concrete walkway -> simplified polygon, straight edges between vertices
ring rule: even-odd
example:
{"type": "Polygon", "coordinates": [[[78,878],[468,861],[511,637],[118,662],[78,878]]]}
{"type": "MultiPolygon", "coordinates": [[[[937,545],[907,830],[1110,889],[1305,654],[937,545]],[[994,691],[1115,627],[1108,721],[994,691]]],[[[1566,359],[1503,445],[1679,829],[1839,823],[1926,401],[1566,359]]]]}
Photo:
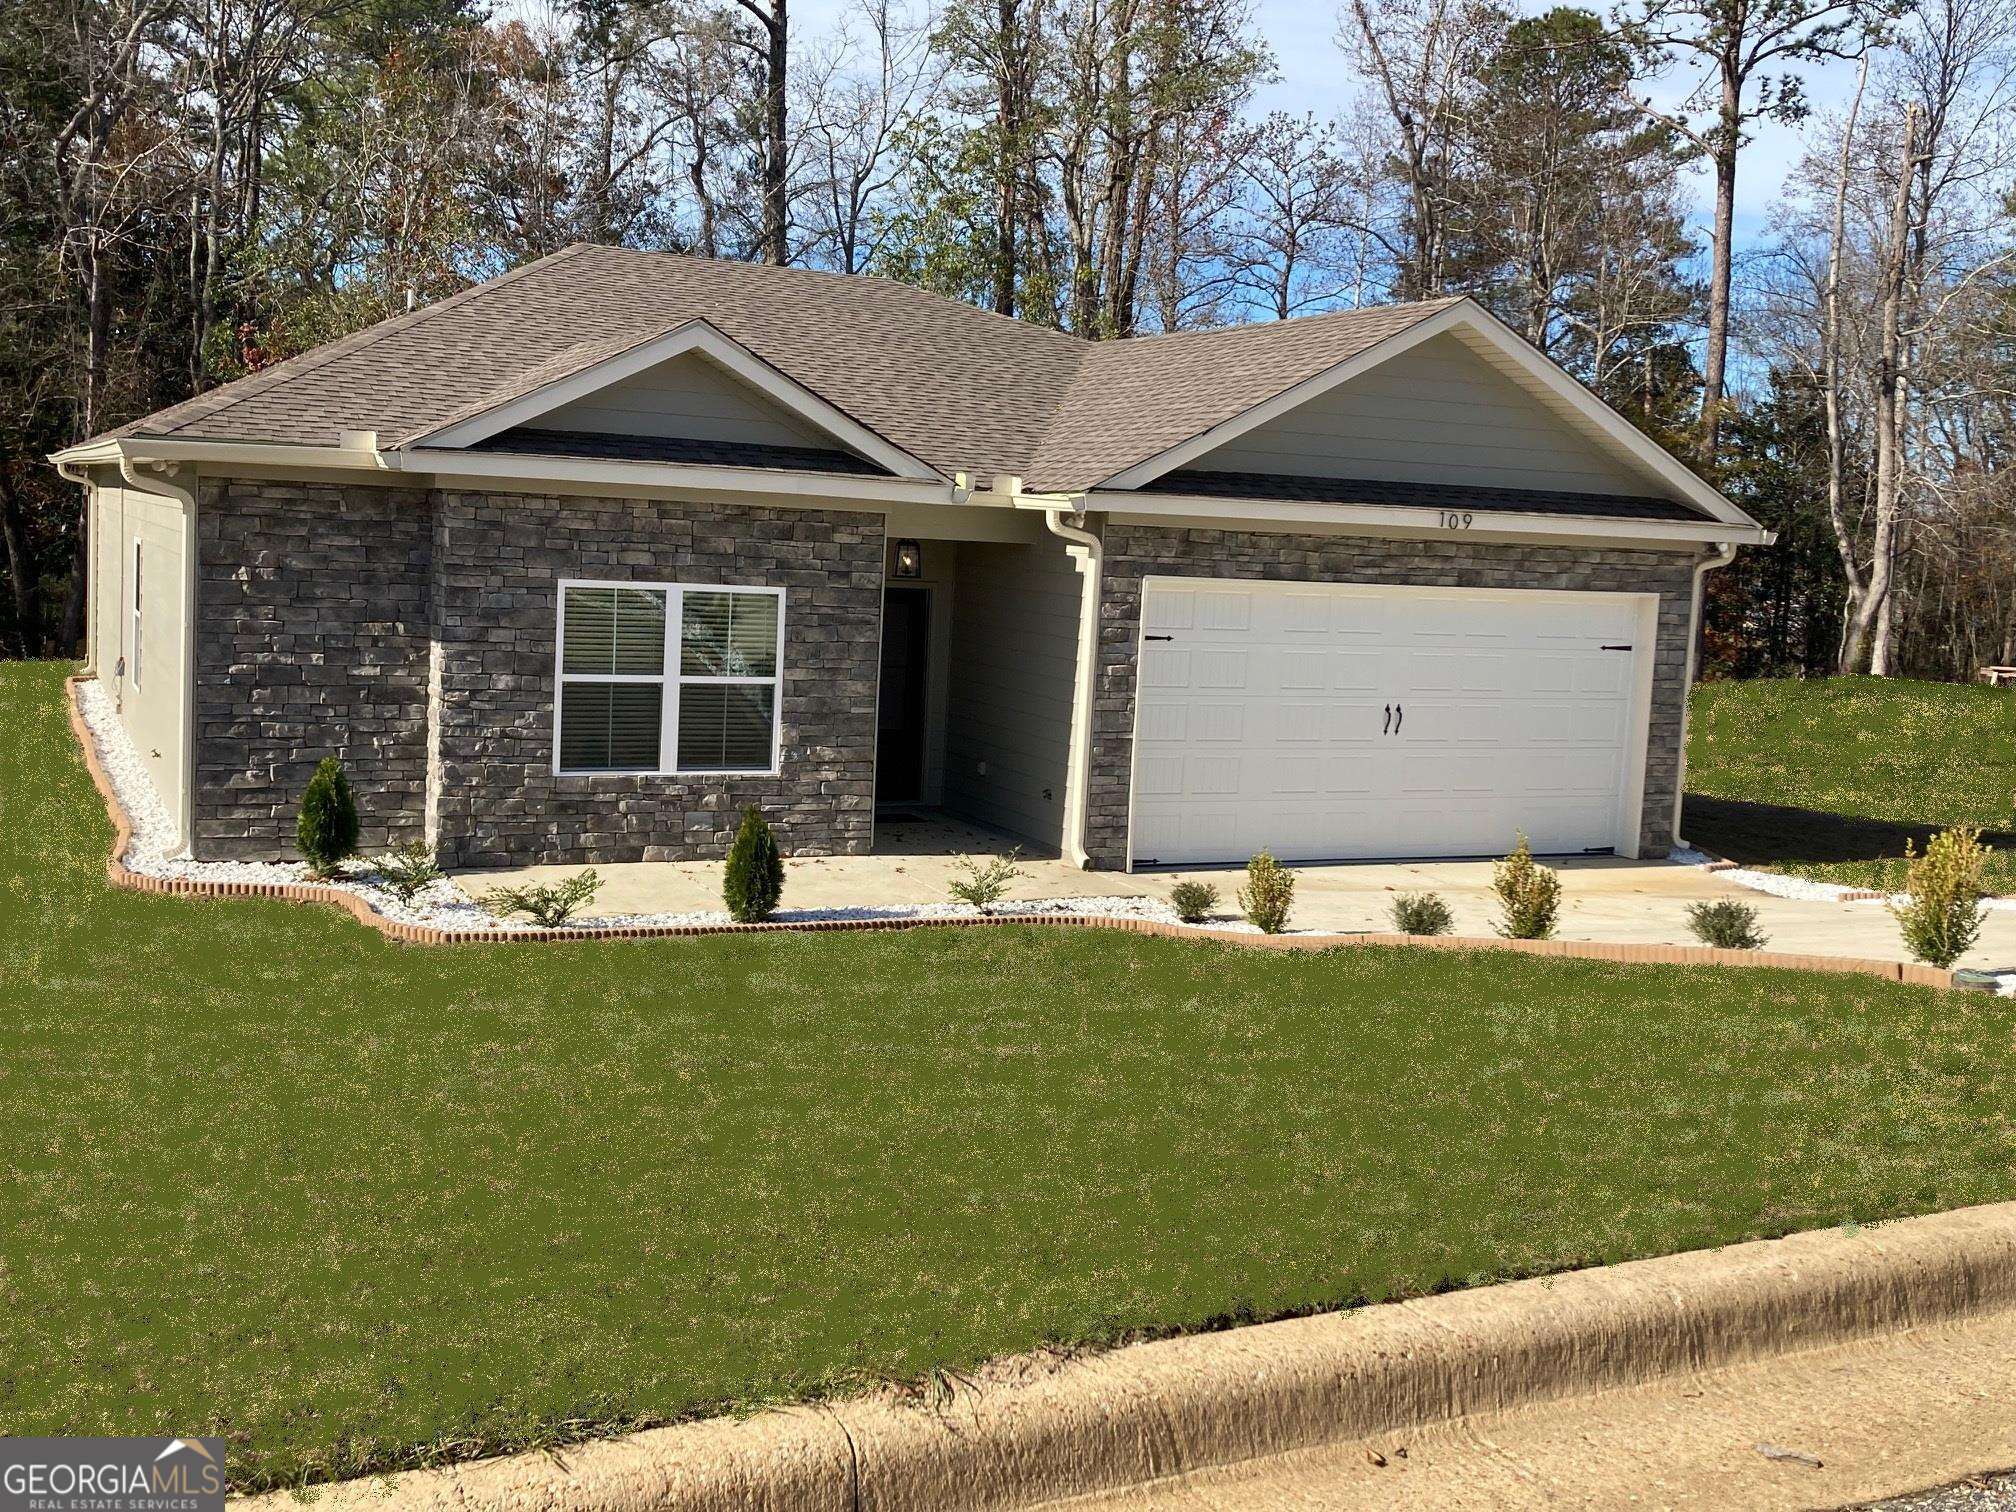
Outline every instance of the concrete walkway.
{"type": "MultiPolygon", "coordinates": [[[[1879,903],[1836,903],[1783,899],[1739,887],[1703,870],[1665,862],[1594,857],[1549,859],[1565,880],[1560,938],[1615,943],[1693,945],[1685,911],[1694,902],[1732,897],[1757,908],[1772,951],[1907,961],[1894,921],[1879,903]]],[[[1017,844],[1011,837],[960,821],[922,817],[878,824],[878,851],[870,856],[792,859],[786,863],[785,906],[795,909],[945,903],[960,855],[1003,855],[1017,844]]],[[[1339,933],[1387,930],[1392,899],[1403,891],[1440,893],[1455,914],[1455,934],[1488,936],[1498,915],[1488,860],[1299,866],[1292,930],[1339,933]]],[[[597,866],[605,884],[593,905],[595,914],[702,913],[721,909],[721,862],[623,863],[597,866]]],[[[1154,897],[1166,900],[1176,883],[1190,877],[1218,887],[1224,916],[1236,917],[1241,868],[1137,874],[1080,870],[1055,857],[1032,857],[1025,851],[1018,863],[1024,872],[1007,898],[1154,897]]],[[[2016,969],[2016,909],[1990,910],[1980,943],[1961,966],[2016,969]]],[[[507,882],[546,881],[573,874],[579,867],[545,866],[456,876],[470,894],[507,882]]]]}

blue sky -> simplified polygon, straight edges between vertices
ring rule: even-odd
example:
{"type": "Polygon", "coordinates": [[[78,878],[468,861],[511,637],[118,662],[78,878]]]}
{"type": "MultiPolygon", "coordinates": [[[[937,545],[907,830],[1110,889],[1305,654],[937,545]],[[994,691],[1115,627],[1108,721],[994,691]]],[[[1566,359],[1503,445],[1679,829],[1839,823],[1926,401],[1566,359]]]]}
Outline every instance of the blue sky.
{"type": "MultiPolygon", "coordinates": [[[[1358,84],[1336,44],[1338,8],[1324,0],[1256,0],[1257,23],[1275,51],[1280,78],[1262,98],[1265,106],[1327,116],[1338,112],[1358,84]]],[[[1779,189],[1801,154],[1798,129],[1768,124],[1759,125],[1738,169],[1737,240],[1749,241],[1768,228],[1779,189]]],[[[1835,63],[1796,68],[1816,109],[1844,106],[1853,87],[1854,64],[1835,63]]],[[[1650,90],[1655,103],[1665,108],[1676,104],[1700,76],[1683,66],[1676,66],[1650,90]]],[[[1697,168],[1691,174],[1698,228],[1705,238],[1712,206],[1712,183],[1705,169],[1697,168]]],[[[1535,0],[1519,0],[1521,10],[1537,13],[1550,7],[1535,0]]],[[[1601,12],[1599,0],[1581,0],[1601,12]]]]}

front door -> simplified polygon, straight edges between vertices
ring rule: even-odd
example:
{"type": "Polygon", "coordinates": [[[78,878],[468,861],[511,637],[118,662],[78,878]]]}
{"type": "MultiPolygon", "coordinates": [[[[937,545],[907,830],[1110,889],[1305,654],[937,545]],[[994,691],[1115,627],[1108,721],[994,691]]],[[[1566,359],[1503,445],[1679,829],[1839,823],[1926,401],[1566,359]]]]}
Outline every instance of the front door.
{"type": "Polygon", "coordinates": [[[929,592],[925,587],[887,587],[881,646],[876,798],[880,804],[913,803],[922,800],[926,722],[926,677],[928,660],[929,592]]]}

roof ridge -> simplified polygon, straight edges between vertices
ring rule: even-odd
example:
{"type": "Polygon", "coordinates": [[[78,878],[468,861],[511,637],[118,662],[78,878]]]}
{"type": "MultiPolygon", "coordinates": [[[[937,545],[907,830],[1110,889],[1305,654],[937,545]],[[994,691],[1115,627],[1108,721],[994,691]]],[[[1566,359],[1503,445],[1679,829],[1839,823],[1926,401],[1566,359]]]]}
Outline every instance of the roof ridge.
{"type": "Polygon", "coordinates": [[[210,419],[277,386],[320,370],[330,363],[366,349],[395,334],[410,331],[440,313],[474,301],[478,297],[574,256],[584,244],[575,243],[416,310],[395,315],[236,381],[183,402],[192,407],[205,398],[231,396],[220,403],[205,406],[177,419],[164,436],[199,420],[210,419]]]}
{"type": "Polygon", "coordinates": [[[885,275],[865,272],[851,273],[796,264],[777,264],[670,250],[626,247],[618,244],[577,243],[573,246],[649,259],[669,259],[737,269],[758,269],[802,275],[825,281],[859,284],[868,282],[897,292],[906,297],[951,305],[968,314],[982,316],[1046,340],[1053,339],[1084,349],[1098,347],[1106,342],[1003,313],[885,275]]]}
{"type": "Polygon", "coordinates": [[[1248,331],[1262,332],[1326,321],[1385,315],[1411,310],[1437,310],[1458,304],[1472,297],[1468,295],[1446,295],[1434,299],[1402,301],[1304,313],[1280,319],[1227,322],[1223,324],[1135,334],[1091,344],[1118,348],[1131,345],[1248,331]]]}

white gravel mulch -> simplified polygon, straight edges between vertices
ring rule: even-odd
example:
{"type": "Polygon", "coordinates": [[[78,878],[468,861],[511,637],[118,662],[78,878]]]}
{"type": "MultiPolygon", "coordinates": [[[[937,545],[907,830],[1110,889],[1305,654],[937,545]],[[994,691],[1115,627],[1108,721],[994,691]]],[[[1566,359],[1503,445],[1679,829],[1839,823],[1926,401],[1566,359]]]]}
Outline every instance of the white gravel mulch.
{"type": "MultiPolygon", "coordinates": [[[[1791,900],[1842,903],[1852,906],[1902,905],[1909,896],[1902,893],[1873,898],[1863,895],[1869,890],[1756,869],[1739,867],[1719,869],[1713,873],[1717,878],[1748,889],[1791,900]]],[[[1675,864],[1703,867],[1714,864],[1717,858],[1693,848],[1679,848],[1670,852],[1668,859],[1675,864]]],[[[1982,900],[1982,907],[1991,910],[2016,910],[2016,897],[1991,897],[1982,900]]]]}
{"type": "MultiPolygon", "coordinates": [[[[77,685],[79,705],[102,766],[131,827],[133,836],[121,860],[129,871],[142,875],[192,881],[325,887],[353,894],[390,921],[454,931],[536,932],[540,927],[518,917],[501,917],[480,906],[446,878],[431,883],[408,904],[374,880],[377,874],[367,859],[345,863],[338,881],[314,882],[304,862],[198,862],[175,852],[175,827],[158,794],[149,771],[101,684],[91,681],[77,685]]],[[[1012,900],[996,906],[995,912],[1032,915],[1077,914],[1176,922],[1175,912],[1159,898],[1117,897],[1012,900]]],[[[884,919],[981,917],[982,909],[958,903],[777,910],[773,922],[865,922],[884,919]]],[[[701,912],[601,915],[569,921],[568,929],[605,930],[733,924],[725,909],[701,912]]],[[[1245,920],[1214,920],[1209,927],[1230,932],[1252,932],[1245,920]]]]}

